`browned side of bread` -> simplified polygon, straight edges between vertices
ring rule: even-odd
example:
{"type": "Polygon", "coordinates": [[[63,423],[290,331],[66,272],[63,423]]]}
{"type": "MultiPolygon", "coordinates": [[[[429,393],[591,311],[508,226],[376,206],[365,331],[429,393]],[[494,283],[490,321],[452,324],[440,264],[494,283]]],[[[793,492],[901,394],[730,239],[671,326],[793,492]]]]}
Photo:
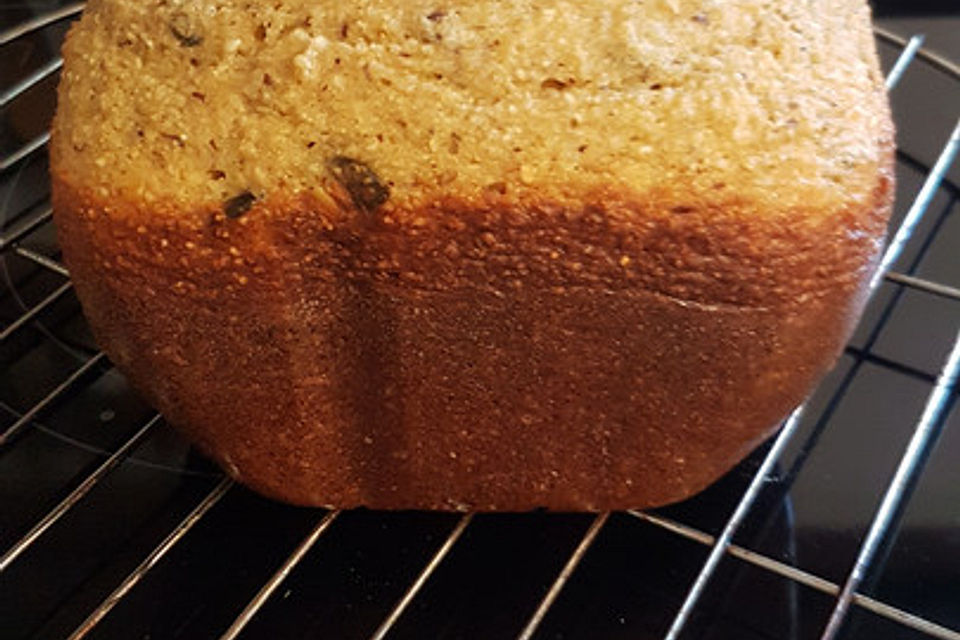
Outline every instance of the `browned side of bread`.
{"type": "Polygon", "coordinates": [[[585,194],[579,202],[554,202],[492,191],[474,199],[443,199],[413,211],[367,211],[301,198],[268,198],[234,220],[215,208],[168,216],[162,203],[146,207],[98,198],[54,172],[54,204],[64,255],[96,337],[111,358],[167,417],[239,479],[265,494],[296,503],[348,507],[524,510],[534,508],[595,510],[658,505],[685,498],[722,475],[773,429],[835,360],[862,307],[867,282],[877,259],[892,195],[888,141],[880,151],[889,161],[862,205],[839,211],[754,212],[751,201],[671,207],[672,202],[690,202],[691,194],[608,191],[585,194]]]}

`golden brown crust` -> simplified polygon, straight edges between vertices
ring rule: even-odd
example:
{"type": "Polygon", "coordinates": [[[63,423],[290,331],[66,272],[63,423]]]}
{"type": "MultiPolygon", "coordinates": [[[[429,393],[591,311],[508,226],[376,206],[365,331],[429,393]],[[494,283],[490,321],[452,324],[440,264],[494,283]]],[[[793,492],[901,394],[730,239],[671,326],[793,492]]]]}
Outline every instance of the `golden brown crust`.
{"type": "Polygon", "coordinates": [[[497,194],[471,200],[450,199],[406,211],[386,206],[372,213],[305,197],[258,202],[236,220],[213,209],[172,216],[161,207],[104,201],[76,186],[59,166],[54,169],[54,206],[64,254],[95,335],[115,363],[158,408],[239,479],[265,494],[299,504],[385,508],[597,510],[655,506],[687,497],[724,473],[770,432],[835,360],[862,307],[865,289],[880,248],[892,192],[889,162],[863,205],[809,216],[797,210],[751,215],[751,202],[668,206],[691,199],[680,193],[638,194],[611,191],[585,195],[579,204],[497,194]]]}

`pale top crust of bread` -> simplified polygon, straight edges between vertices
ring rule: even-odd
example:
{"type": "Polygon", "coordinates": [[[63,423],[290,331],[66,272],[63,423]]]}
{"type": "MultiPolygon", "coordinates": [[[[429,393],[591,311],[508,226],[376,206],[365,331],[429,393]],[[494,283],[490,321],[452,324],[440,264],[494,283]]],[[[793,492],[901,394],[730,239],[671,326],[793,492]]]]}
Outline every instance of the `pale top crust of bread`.
{"type": "Polygon", "coordinates": [[[68,180],[110,201],[157,205],[158,214],[186,216],[186,211],[244,196],[267,201],[302,193],[334,206],[341,186],[331,162],[343,157],[363,164],[390,195],[375,208],[399,217],[412,216],[441,195],[474,201],[492,191],[521,202],[531,197],[575,204],[602,187],[647,201],[663,199],[671,206],[646,215],[668,215],[688,207],[734,207],[749,215],[822,215],[868,203],[893,137],[865,4],[858,0],[779,1],[742,0],[548,1],[359,0],[348,2],[283,2],[93,0],[67,40],[52,154],[68,180]]]}

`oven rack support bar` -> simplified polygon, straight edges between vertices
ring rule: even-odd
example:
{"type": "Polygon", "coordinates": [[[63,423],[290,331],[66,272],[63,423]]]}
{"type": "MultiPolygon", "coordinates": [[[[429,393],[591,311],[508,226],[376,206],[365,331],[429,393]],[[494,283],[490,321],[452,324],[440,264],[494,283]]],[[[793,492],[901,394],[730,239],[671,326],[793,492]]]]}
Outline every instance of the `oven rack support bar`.
{"type": "MultiPolygon", "coordinates": [[[[736,544],[731,544],[728,548],[729,555],[805,586],[835,597],[839,595],[841,589],[836,583],[775,559],[748,549],[736,544]]],[[[960,640],[960,632],[942,626],[898,608],[856,592],[853,597],[853,603],[862,608],[905,626],[942,640],[960,640]]],[[[716,537],[688,525],[658,515],[632,510],[627,513],[637,518],[693,541],[708,546],[715,544],[716,537]]]]}
{"type": "Polygon", "coordinates": [[[33,307],[28,310],[5,328],[0,331],[0,342],[2,342],[41,313],[58,300],[65,294],[72,289],[72,283],[68,281],[60,285],[60,286],[33,307]]]}
{"type": "Polygon", "coordinates": [[[0,160],[0,173],[8,170],[28,156],[47,145],[50,139],[50,133],[47,131],[37,136],[9,155],[0,160]]]}
{"type": "Polygon", "coordinates": [[[44,268],[65,277],[69,277],[69,271],[62,264],[51,258],[26,247],[18,246],[14,246],[14,253],[19,256],[32,261],[44,268]]]}
{"type": "Polygon", "coordinates": [[[63,64],[62,58],[56,57],[2,93],[0,93],[0,109],[4,108],[15,99],[35,85],[60,69],[63,64]]]}
{"type": "Polygon", "coordinates": [[[0,447],[5,446],[28,424],[43,410],[76,382],[92,369],[106,361],[106,355],[100,351],[71,373],[68,377],[23,415],[0,435],[0,447]]]}
{"type": "Polygon", "coordinates": [[[767,454],[717,539],[692,586],[688,592],[680,609],[674,618],[666,635],[666,640],[677,640],[686,625],[722,558],[727,551],[737,530],[753,505],[778,460],[799,427],[806,407],[804,403],[794,410],[784,424],[773,445],[767,454]]]}
{"type": "Polygon", "coordinates": [[[899,284],[928,293],[951,299],[960,301],[960,288],[950,286],[909,275],[896,272],[888,272],[885,277],[887,281],[899,284]]]}
{"type": "MultiPolygon", "coordinates": [[[[940,71],[949,75],[956,79],[960,80],[960,65],[928,49],[919,48],[915,55],[940,71]]],[[[884,28],[874,25],[873,30],[876,36],[888,43],[902,48],[906,50],[911,46],[907,39],[884,28]]]]}
{"type": "Polygon", "coordinates": [[[52,206],[47,206],[42,211],[16,227],[8,233],[4,235],[0,235],[0,253],[19,240],[30,234],[52,218],[52,206]]]}
{"type": "Polygon", "coordinates": [[[519,635],[517,640],[530,640],[545,617],[549,610],[593,543],[610,516],[610,512],[604,512],[597,515],[546,594],[533,614],[519,635]]]}
{"type": "Polygon", "coordinates": [[[906,498],[914,479],[920,472],[927,453],[936,441],[960,371],[960,331],[956,339],[909,443],[864,539],[853,567],[850,572],[820,640],[833,640],[842,628],[853,597],[867,573],[873,559],[906,498]]]}
{"type": "Polygon", "coordinates": [[[156,414],[129,439],[76,487],[59,503],[51,510],[26,534],[0,557],[0,575],[41,536],[92,489],[97,483],[123,460],[151,433],[154,428],[162,419],[160,415],[156,414]]]}
{"type": "Polygon", "coordinates": [[[320,538],[330,527],[341,512],[337,510],[326,513],[317,524],[247,605],[227,630],[220,636],[220,640],[232,640],[237,637],[271,596],[320,538]]]}
{"type": "Polygon", "coordinates": [[[925,36],[921,34],[917,34],[912,36],[909,41],[902,45],[903,50],[885,79],[885,86],[888,91],[896,86],[909,66],[913,61],[924,42],[925,36]]]}
{"type": "Polygon", "coordinates": [[[86,2],[77,2],[39,15],[32,19],[19,24],[14,27],[0,33],[0,46],[3,46],[19,38],[42,28],[60,20],[68,18],[81,12],[85,8],[86,2]]]}
{"type": "Polygon", "coordinates": [[[170,533],[123,581],[81,624],[69,637],[68,640],[80,640],[86,636],[114,607],[176,544],[210,509],[218,503],[235,482],[226,475],[206,496],[170,533]]]}
{"type": "Polygon", "coordinates": [[[870,282],[871,291],[875,290],[884,276],[891,268],[902,252],[904,247],[914,232],[917,225],[928,208],[945,176],[960,149],[960,118],[957,122],[937,160],[913,201],[908,211],[884,254],[882,259],[870,282]]]}
{"type": "Polygon", "coordinates": [[[440,565],[464,532],[472,520],[473,514],[469,512],[460,518],[458,522],[418,576],[374,633],[369,640],[383,640],[413,600],[436,569],[440,565]]]}

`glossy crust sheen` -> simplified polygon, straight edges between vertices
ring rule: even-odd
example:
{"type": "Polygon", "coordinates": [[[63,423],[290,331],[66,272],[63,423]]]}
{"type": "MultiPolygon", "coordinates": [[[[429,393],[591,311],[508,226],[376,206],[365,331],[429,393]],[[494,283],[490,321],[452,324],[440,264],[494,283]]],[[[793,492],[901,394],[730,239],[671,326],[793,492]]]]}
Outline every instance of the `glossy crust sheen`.
{"type": "Polygon", "coordinates": [[[757,212],[750,201],[670,209],[670,202],[691,201],[690,194],[585,193],[580,201],[549,202],[492,192],[470,200],[446,199],[409,211],[362,211],[308,198],[261,201],[235,220],[214,209],[185,212],[99,199],[54,170],[55,212],[64,254],[92,328],[105,351],[160,410],[241,481],[268,495],[295,503],[344,507],[522,510],[536,508],[598,510],[659,505],[687,497],[719,477],[767,435],[833,363],[863,306],[866,285],[878,256],[891,198],[889,163],[861,204],[839,212],[757,212]]]}

